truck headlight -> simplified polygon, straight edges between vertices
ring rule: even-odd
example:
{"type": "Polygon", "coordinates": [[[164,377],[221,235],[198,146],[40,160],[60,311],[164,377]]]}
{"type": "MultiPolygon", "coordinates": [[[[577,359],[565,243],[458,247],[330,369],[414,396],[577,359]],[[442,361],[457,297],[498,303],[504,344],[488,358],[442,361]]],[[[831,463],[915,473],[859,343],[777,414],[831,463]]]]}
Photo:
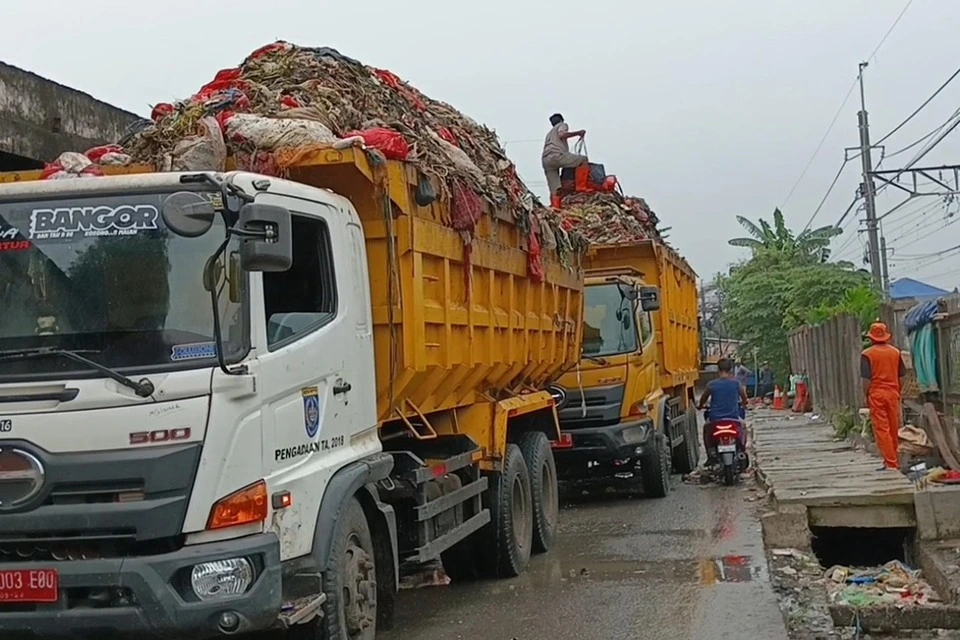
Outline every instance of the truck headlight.
{"type": "Polygon", "coordinates": [[[644,425],[625,429],[621,432],[621,436],[625,444],[634,444],[646,441],[648,434],[648,426],[644,425]]]}
{"type": "Polygon", "coordinates": [[[234,558],[225,560],[203,563],[194,566],[191,573],[191,585],[194,592],[201,601],[210,601],[240,595],[247,591],[253,581],[254,573],[251,563],[245,558],[234,558]]]}

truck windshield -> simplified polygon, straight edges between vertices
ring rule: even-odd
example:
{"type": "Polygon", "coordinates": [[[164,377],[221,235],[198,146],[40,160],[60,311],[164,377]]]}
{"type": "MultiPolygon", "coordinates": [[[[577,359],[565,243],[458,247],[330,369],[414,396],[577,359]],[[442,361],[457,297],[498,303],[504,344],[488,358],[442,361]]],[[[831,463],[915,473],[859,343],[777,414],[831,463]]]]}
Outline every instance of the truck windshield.
{"type": "Polygon", "coordinates": [[[636,323],[633,319],[632,303],[621,295],[620,287],[616,284],[590,285],[584,289],[584,320],[583,355],[587,357],[600,357],[633,352],[639,347],[636,323]]]}
{"type": "MultiPolygon", "coordinates": [[[[0,352],[34,349],[75,349],[100,365],[115,369],[155,370],[209,366],[216,360],[210,292],[204,286],[204,264],[224,239],[224,225],[218,215],[213,230],[198,238],[179,237],[166,229],[160,213],[166,193],[129,193],[109,195],[97,194],[60,200],[0,202],[0,352]]],[[[219,293],[225,360],[238,361],[247,351],[243,307],[244,280],[231,284],[230,269],[217,269],[216,286],[219,293]]],[[[0,381],[10,381],[70,374],[99,375],[78,359],[46,357],[0,360],[0,381]]],[[[236,255],[239,246],[230,245],[225,255],[236,255]]]]}

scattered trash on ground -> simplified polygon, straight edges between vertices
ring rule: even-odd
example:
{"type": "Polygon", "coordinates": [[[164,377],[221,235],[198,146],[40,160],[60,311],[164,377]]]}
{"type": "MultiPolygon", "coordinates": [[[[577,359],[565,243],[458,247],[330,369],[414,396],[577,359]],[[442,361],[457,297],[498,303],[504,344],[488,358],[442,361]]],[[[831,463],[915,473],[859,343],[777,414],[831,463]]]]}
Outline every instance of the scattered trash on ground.
{"type": "Polygon", "coordinates": [[[911,569],[899,561],[894,560],[879,568],[865,569],[854,569],[842,566],[834,566],[825,572],[825,583],[830,603],[860,607],[893,605],[899,607],[936,605],[941,603],[940,598],[929,584],[921,578],[921,571],[911,569]]]}

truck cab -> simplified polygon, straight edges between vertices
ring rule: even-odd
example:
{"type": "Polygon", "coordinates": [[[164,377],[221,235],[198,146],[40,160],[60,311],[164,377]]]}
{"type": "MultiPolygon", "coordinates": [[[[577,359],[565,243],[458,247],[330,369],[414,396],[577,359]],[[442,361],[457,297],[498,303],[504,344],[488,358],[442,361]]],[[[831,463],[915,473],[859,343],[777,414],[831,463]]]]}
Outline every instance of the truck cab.
{"type": "Polygon", "coordinates": [[[697,353],[698,348],[695,281],[688,266],[674,253],[651,242],[626,247],[597,247],[592,249],[585,278],[582,358],[577,368],[566,373],[552,389],[557,402],[563,435],[554,448],[560,480],[575,482],[592,481],[640,483],[649,495],[664,497],[669,491],[669,474],[674,470],[684,473],[694,470],[699,460],[699,440],[693,403],[693,386],[698,374],[697,353]],[[675,269],[683,278],[667,283],[659,275],[668,271],[672,281],[675,269]]]}

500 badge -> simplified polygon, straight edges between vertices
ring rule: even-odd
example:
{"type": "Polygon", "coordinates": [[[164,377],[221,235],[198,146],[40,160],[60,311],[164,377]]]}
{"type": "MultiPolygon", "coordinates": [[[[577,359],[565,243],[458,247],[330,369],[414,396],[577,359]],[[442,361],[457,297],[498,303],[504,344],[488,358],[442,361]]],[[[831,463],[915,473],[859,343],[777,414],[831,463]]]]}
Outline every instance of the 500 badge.
{"type": "Polygon", "coordinates": [[[129,434],[129,444],[133,446],[150,445],[189,440],[192,433],[191,428],[176,428],[174,429],[166,429],[147,431],[133,432],[129,434]]]}

